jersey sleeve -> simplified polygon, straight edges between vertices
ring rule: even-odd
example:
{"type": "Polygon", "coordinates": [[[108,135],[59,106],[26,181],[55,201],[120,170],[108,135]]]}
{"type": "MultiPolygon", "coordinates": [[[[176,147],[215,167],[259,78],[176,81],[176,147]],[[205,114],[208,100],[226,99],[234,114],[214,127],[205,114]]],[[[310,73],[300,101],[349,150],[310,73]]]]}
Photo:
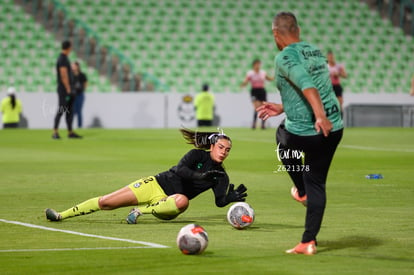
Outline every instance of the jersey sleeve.
{"type": "Polygon", "coordinates": [[[215,202],[217,207],[223,207],[229,204],[228,203],[226,200],[227,191],[229,184],[229,178],[227,174],[223,177],[218,178],[217,183],[217,184],[212,188],[215,196],[215,202]]]}
{"type": "Polygon", "coordinates": [[[6,100],[2,100],[1,102],[1,106],[0,109],[1,107],[1,112],[4,113],[5,109],[5,104],[6,106],[5,101],[6,100]]]}
{"type": "Polygon", "coordinates": [[[183,156],[176,167],[176,169],[175,173],[180,177],[184,179],[194,180],[195,179],[199,176],[199,172],[192,170],[191,167],[194,167],[195,162],[200,158],[200,151],[196,149],[193,149],[183,156]]]}
{"type": "Polygon", "coordinates": [[[83,73],[81,74],[82,78],[82,83],[84,83],[88,81],[87,75],[83,73]]]}
{"type": "Polygon", "coordinates": [[[58,68],[65,67],[69,65],[67,61],[67,59],[66,59],[61,56],[58,58],[57,64],[58,68]]]}
{"type": "Polygon", "coordinates": [[[302,64],[299,59],[298,52],[293,49],[286,49],[280,54],[281,56],[276,59],[276,65],[280,72],[285,77],[292,83],[302,91],[309,88],[314,88],[317,86],[313,82],[311,77],[302,64]]]}
{"type": "Polygon", "coordinates": [[[194,100],[194,106],[197,108],[199,105],[200,100],[200,96],[198,95],[197,95],[194,100]]]}
{"type": "Polygon", "coordinates": [[[17,101],[18,111],[20,113],[22,113],[23,107],[22,109],[22,104],[20,100],[17,101]]]}

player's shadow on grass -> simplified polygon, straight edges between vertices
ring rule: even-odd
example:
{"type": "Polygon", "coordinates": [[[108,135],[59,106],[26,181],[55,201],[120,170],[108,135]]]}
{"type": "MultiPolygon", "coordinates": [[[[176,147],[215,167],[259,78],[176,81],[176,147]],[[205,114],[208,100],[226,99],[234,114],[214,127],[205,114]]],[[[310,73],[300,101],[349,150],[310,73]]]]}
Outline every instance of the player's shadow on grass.
{"type": "MultiPolygon", "coordinates": [[[[209,215],[211,216],[193,217],[189,216],[179,217],[178,218],[173,220],[165,221],[163,222],[172,223],[182,224],[195,223],[202,223],[203,225],[210,224],[215,224],[225,222],[227,222],[223,217],[222,215],[209,215]]],[[[155,222],[160,222],[160,220],[156,219],[155,222]]]]}
{"type": "Polygon", "coordinates": [[[318,242],[318,253],[323,253],[335,250],[338,250],[350,248],[356,248],[362,250],[366,250],[383,244],[383,241],[380,239],[364,236],[348,236],[338,240],[326,241],[322,241],[318,242]]]}
{"type": "MultiPolygon", "coordinates": [[[[202,223],[202,225],[208,226],[209,224],[216,225],[221,223],[226,224],[228,223],[225,217],[224,219],[222,215],[211,215],[207,216],[203,216],[202,218],[198,217],[192,217],[190,216],[186,217],[182,217],[182,219],[178,218],[175,220],[163,221],[169,223],[184,224],[195,223],[202,223]]],[[[250,230],[257,230],[265,232],[273,232],[277,230],[284,229],[292,229],[303,228],[303,225],[278,224],[268,223],[261,223],[256,221],[249,227],[245,229],[250,230]]],[[[156,219],[155,218],[154,223],[158,223],[161,221],[156,219]]]]}

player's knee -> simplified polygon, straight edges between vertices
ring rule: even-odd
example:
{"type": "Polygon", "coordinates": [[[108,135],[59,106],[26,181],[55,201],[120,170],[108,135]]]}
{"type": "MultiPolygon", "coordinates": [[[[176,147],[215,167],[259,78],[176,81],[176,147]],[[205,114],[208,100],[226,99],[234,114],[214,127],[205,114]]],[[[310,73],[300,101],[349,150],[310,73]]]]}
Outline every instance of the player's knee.
{"type": "Polygon", "coordinates": [[[184,195],[180,194],[177,194],[173,195],[175,200],[176,206],[181,212],[183,212],[187,209],[189,205],[189,201],[187,197],[184,195]]]}
{"type": "Polygon", "coordinates": [[[100,198],[98,202],[99,208],[102,210],[110,210],[114,209],[113,205],[112,204],[109,199],[108,199],[104,196],[100,198]]]}

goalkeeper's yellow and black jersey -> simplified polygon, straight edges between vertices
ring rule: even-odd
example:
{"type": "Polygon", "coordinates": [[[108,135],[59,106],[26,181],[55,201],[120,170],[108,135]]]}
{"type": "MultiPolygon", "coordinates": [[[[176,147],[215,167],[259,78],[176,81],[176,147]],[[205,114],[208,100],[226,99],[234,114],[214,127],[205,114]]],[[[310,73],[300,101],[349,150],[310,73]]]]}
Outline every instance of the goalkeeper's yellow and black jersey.
{"type": "Polygon", "coordinates": [[[190,200],[209,189],[213,190],[215,197],[215,202],[218,207],[223,207],[227,205],[226,199],[226,195],[229,184],[229,178],[227,174],[221,177],[218,177],[211,180],[199,180],[199,175],[208,171],[216,170],[225,172],[225,171],[221,163],[214,162],[210,156],[210,152],[197,149],[193,149],[186,154],[179,162],[178,165],[173,167],[169,170],[156,175],[157,181],[161,187],[168,196],[175,194],[183,194],[190,200]]]}

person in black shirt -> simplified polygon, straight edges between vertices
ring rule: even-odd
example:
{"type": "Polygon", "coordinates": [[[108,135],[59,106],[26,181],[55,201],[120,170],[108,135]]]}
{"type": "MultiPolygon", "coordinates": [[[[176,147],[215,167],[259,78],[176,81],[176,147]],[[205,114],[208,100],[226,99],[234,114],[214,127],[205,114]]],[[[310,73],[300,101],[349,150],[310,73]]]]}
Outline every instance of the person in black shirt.
{"type": "Polygon", "coordinates": [[[76,95],[76,96],[74,104],[74,113],[77,117],[78,125],[79,128],[82,128],[83,124],[82,110],[84,101],[85,99],[84,92],[87,86],[87,78],[86,74],[81,71],[81,68],[79,62],[76,62],[72,63],[72,69],[74,81],[74,87],[76,95]]]}
{"type": "Polygon", "coordinates": [[[131,211],[126,219],[128,223],[135,224],[138,217],[144,214],[151,214],[160,219],[167,220],[173,219],[186,210],[189,204],[189,200],[210,189],[214,192],[216,207],[224,207],[230,203],[245,200],[247,188],[242,184],[235,190],[233,184],[229,184],[229,178],[222,164],[229,154],[232,146],[231,139],[223,133],[215,132],[195,132],[185,129],[181,129],[182,134],[189,144],[194,145],[196,149],[192,149],[180,160],[178,164],[169,170],[150,177],[140,179],[110,194],[90,199],[62,212],[58,212],[52,209],[46,209],[46,218],[51,221],[57,221],[76,216],[88,214],[101,210],[111,210],[122,207],[139,205],[131,211]]]}
{"type": "Polygon", "coordinates": [[[71,41],[64,41],[62,44],[62,51],[57,60],[56,66],[57,76],[57,81],[58,85],[57,89],[59,101],[59,106],[55,117],[54,124],[54,131],[52,137],[54,139],[61,139],[58,130],[61,117],[65,112],[68,133],[68,138],[81,138],[72,130],[73,112],[73,105],[75,97],[73,89],[73,76],[70,63],[68,56],[71,51],[71,41]]]}

